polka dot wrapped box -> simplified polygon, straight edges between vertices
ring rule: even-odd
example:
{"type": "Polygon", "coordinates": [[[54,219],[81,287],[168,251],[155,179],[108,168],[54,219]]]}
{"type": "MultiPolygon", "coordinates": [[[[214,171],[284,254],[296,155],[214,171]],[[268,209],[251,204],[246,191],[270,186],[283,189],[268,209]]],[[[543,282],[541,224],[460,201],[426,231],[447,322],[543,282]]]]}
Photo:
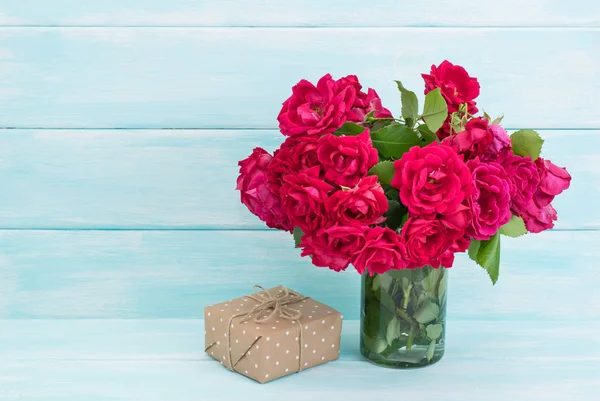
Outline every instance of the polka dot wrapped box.
{"type": "Polygon", "coordinates": [[[340,339],[342,323],[342,314],[326,305],[281,286],[266,290],[258,286],[259,292],[214,305],[205,307],[204,313],[205,325],[205,351],[227,368],[259,382],[263,383],[337,359],[340,353],[340,339]]]}

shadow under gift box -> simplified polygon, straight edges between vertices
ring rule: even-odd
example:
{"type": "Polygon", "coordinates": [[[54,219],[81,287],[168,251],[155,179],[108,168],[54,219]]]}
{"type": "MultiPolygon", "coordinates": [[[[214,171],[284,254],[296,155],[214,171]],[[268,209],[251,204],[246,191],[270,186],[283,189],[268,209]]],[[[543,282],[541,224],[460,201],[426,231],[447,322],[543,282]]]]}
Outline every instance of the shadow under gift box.
{"type": "MultiPolygon", "coordinates": [[[[207,353],[229,369],[263,383],[337,359],[340,353],[340,339],[342,324],[342,314],[328,306],[290,290],[291,296],[299,298],[285,307],[301,313],[299,319],[290,319],[277,312],[267,321],[258,323],[254,320],[255,316],[249,315],[260,302],[253,296],[244,296],[225,302],[205,307],[204,313],[205,325],[205,348],[207,353]]],[[[270,294],[258,293],[275,298],[286,290],[283,286],[266,290],[270,294]]]]}

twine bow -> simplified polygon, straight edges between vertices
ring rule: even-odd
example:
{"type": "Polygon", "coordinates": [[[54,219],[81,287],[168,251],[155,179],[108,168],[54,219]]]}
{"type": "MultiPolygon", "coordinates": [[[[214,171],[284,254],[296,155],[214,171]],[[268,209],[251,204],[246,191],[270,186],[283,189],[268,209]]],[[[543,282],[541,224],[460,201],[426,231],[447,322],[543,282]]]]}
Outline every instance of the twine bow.
{"type": "Polygon", "coordinates": [[[297,303],[307,298],[296,293],[284,287],[274,296],[260,285],[254,285],[255,294],[249,295],[247,297],[259,303],[246,315],[246,317],[240,322],[243,323],[249,320],[255,312],[257,314],[252,320],[257,323],[263,323],[268,321],[277,315],[282,318],[288,320],[298,320],[302,315],[300,311],[289,307],[288,305],[297,303]]]}
{"type": "Polygon", "coordinates": [[[235,372],[235,367],[233,364],[231,352],[231,328],[233,320],[238,317],[244,316],[240,323],[244,323],[252,319],[252,321],[259,324],[264,323],[277,316],[284,319],[292,321],[292,323],[297,322],[299,326],[299,363],[298,372],[302,371],[302,325],[300,321],[302,314],[300,311],[289,307],[289,305],[300,302],[308,298],[292,291],[284,287],[274,295],[259,285],[254,285],[253,287],[255,294],[245,296],[257,302],[252,310],[234,315],[229,319],[227,336],[228,364],[227,368],[235,372]]]}

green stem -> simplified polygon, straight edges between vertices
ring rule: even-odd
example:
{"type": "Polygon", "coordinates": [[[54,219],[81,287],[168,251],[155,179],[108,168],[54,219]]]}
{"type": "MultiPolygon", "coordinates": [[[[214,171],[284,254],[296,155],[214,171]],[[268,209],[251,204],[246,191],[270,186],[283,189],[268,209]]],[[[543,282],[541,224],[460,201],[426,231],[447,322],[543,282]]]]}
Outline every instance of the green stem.
{"type": "Polygon", "coordinates": [[[407,341],[406,350],[409,351],[412,349],[413,342],[415,334],[415,327],[411,325],[408,339],[407,341]]]}
{"type": "Polygon", "coordinates": [[[404,294],[403,309],[406,310],[408,306],[408,304],[410,300],[410,295],[413,287],[413,283],[411,281],[408,286],[404,294]]]}
{"type": "Polygon", "coordinates": [[[399,308],[396,308],[396,315],[411,325],[411,330],[419,326],[419,323],[404,310],[399,308]]]}

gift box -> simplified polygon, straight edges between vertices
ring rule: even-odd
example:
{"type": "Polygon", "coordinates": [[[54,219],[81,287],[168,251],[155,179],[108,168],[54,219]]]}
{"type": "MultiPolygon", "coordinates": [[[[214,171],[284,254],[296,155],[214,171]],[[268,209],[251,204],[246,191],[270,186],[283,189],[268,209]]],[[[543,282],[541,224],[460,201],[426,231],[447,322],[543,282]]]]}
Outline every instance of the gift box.
{"type": "Polygon", "coordinates": [[[257,381],[263,383],[334,360],[339,357],[342,316],[339,312],[322,303],[281,286],[266,290],[261,287],[256,286],[259,292],[214,305],[205,307],[204,313],[205,325],[205,351],[227,368],[257,381]]]}

